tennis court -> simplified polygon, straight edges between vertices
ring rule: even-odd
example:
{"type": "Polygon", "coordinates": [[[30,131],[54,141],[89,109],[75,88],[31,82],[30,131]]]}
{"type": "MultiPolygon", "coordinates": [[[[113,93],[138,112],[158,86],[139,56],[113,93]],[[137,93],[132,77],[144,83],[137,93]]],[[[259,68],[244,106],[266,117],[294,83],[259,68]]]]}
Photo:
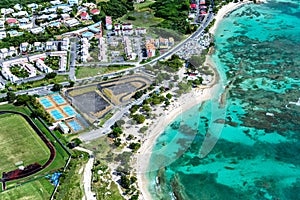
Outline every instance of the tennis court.
{"type": "Polygon", "coordinates": [[[56,109],[51,111],[50,112],[50,113],[55,120],[57,121],[63,119],[64,118],[63,114],[58,110],[56,109]]]}
{"type": "Polygon", "coordinates": [[[51,97],[55,102],[57,105],[61,105],[66,103],[65,99],[61,97],[62,96],[58,94],[56,95],[51,96],[51,97]]]}
{"type": "Polygon", "coordinates": [[[70,120],[72,121],[68,121],[67,123],[71,128],[72,129],[76,132],[81,131],[79,130],[83,130],[83,127],[75,120],[70,120]]]}
{"type": "Polygon", "coordinates": [[[63,106],[63,110],[69,117],[72,116],[73,116],[77,114],[75,110],[70,106],[65,106],[64,108],[63,106]]]}
{"type": "Polygon", "coordinates": [[[46,108],[47,109],[53,106],[54,105],[50,102],[48,98],[43,98],[38,101],[45,107],[43,108],[46,108]]]}

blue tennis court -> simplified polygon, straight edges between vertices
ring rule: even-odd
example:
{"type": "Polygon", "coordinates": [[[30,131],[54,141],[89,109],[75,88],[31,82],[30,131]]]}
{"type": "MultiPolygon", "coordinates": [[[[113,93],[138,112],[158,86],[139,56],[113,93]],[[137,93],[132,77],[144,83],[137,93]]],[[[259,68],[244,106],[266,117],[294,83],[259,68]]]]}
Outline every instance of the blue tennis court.
{"type": "Polygon", "coordinates": [[[81,131],[79,130],[83,130],[83,128],[76,120],[72,120],[67,122],[70,127],[76,132],[81,131]]]}
{"type": "Polygon", "coordinates": [[[65,106],[64,108],[63,106],[63,111],[69,116],[73,116],[77,114],[75,110],[70,106],[65,106]]]}
{"type": "Polygon", "coordinates": [[[39,101],[46,109],[51,107],[54,105],[48,100],[50,99],[44,98],[42,99],[39,100],[39,101]]]}
{"type": "Polygon", "coordinates": [[[64,117],[60,111],[58,110],[53,110],[51,111],[50,112],[50,113],[55,120],[57,121],[63,119],[64,117]]]}
{"type": "Polygon", "coordinates": [[[64,99],[58,94],[59,95],[55,95],[51,96],[54,101],[55,101],[57,105],[60,105],[66,103],[65,99],[64,99]]]}

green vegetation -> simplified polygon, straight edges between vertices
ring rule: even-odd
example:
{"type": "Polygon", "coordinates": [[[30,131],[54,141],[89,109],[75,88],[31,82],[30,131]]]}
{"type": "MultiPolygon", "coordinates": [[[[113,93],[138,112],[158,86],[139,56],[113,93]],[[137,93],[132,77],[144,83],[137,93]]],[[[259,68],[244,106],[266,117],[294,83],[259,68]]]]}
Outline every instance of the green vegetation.
{"type": "Polygon", "coordinates": [[[121,66],[114,65],[116,66],[100,67],[77,67],[76,72],[76,77],[79,79],[83,78],[96,76],[99,75],[113,72],[129,68],[134,66],[123,65],[121,66]]]}
{"type": "Polygon", "coordinates": [[[79,151],[73,151],[72,156],[72,158],[65,172],[64,171],[62,175],[60,178],[60,186],[57,191],[54,199],[81,199],[84,195],[83,187],[82,183],[83,175],[83,171],[85,163],[88,161],[89,156],[87,153],[79,151]]]}
{"type": "Polygon", "coordinates": [[[1,129],[0,136],[0,152],[2,152],[0,163],[1,168],[0,173],[9,171],[17,169],[19,165],[27,166],[36,162],[42,165],[49,159],[50,153],[49,149],[46,145],[22,116],[14,114],[4,114],[0,116],[0,125],[1,129]],[[19,162],[22,162],[17,166],[15,164],[19,162]]]}
{"type": "Polygon", "coordinates": [[[101,2],[97,4],[100,6],[101,6],[101,11],[103,12],[107,15],[111,16],[115,19],[116,19],[123,16],[124,15],[129,11],[127,10],[131,11],[134,10],[133,3],[133,1],[131,0],[111,0],[107,2],[101,2]]]}
{"type": "Polygon", "coordinates": [[[17,187],[10,189],[0,193],[0,199],[3,200],[11,200],[24,199],[41,200],[50,199],[51,194],[54,189],[54,185],[53,185],[45,178],[40,178],[35,180],[17,187]]]}
{"type": "Polygon", "coordinates": [[[145,119],[146,119],[144,115],[140,114],[134,114],[136,115],[132,115],[132,118],[139,124],[140,124],[144,123],[145,119]]]}
{"type": "Polygon", "coordinates": [[[26,69],[19,67],[21,66],[12,66],[10,69],[11,73],[20,78],[24,78],[29,77],[29,72],[25,70],[26,69]]]}
{"type": "Polygon", "coordinates": [[[54,70],[58,70],[59,68],[60,57],[58,56],[48,56],[44,61],[44,63],[52,69],[54,70]]]}
{"type": "Polygon", "coordinates": [[[127,23],[131,23],[135,26],[140,27],[150,27],[155,26],[162,22],[164,20],[161,18],[155,17],[153,12],[147,11],[140,12],[136,11],[130,11],[130,12],[119,19],[121,21],[127,23]]]}
{"type": "MultiPolygon", "coordinates": [[[[69,155],[66,151],[48,130],[41,121],[35,118],[32,118],[32,120],[37,126],[45,135],[50,142],[52,143],[55,148],[56,152],[56,156],[52,162],[47,168],[31,176],[21,179],[15,181],[7,182],[7,188],[9,189],[18,185],[23,184],[32,179],[33,176],[35,177],[44,176],[44,175],[62,168],[66,163],[67,158],[68,159],[69,155]]],[[[32,113],[26,106],[15,106],[10,104],[0,105],[0,110],[13,111],[17,111],[25,114],[31,117],[32,113]]],[[[35,157],[40,156],[38,155],[42,153],[41,152],[37,152],[34,156],[35,157]]],[[[23,146],[21,151],[21,152],[25,150],[23,146]]],[[[21,129],[20,131],[25,131],[21,129]]],[[[30,145],[31,141],[30,143],[27,145],[30,145]]],[[[3,141],[4,143],[4,140],[0,140],[3,141]]]]}
{"type": "Polygon", "coordinates": [[[156,0],[155,3],[149,7],[155,11],[155,16],[161,18],[166,19],[158,25],[161,27],[176,30],[181,33],[186,34],[190,34],[195,29],[186,20],[188,17],[189,7],[190,3],[189,0],[183,0],[179,1],[175,0],[156,0]]]}

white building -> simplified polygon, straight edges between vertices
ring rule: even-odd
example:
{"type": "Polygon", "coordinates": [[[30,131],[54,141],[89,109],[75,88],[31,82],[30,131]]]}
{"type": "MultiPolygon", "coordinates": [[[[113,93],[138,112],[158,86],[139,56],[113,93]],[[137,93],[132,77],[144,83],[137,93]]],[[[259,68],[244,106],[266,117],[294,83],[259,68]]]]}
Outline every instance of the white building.
{"type": "Polygon", "coordinates": [[[58,128],[65,134],[69,133],[70,131],[69,127],[64,123],[63,122],[59,122],[58,124],[58,128]]]}
{"type": "Polygon", "coordinates": [[[88,58],[90,57],[89,50],[90,44],[87,38],[82,38],[81,40],[82,44],[81,51],[81,58],[82,62],[87,62],[88,58]]]}
{"type": "Polygon", "coordinates": [[[18,77],[12,74],[9,68],[5,67],[6,68],[2,68],[1,73],[5,79],[9,81],[14,82],[18,81],[19,79],[18,77]]]}
{"type": "Polygon", "coordinates": [[[60,59],[59,67],[58,71],[61,72],[62,72],[66,71],[67,65],[67,57],[65,56],[61,56],[60,59]]]}
{"type": "Polygon", "coordinates": [[[22,67],[23,68],[29,73],[29,77],[35,77],[37,73],[36,74],[36,69],[32,64],[28,63],[25,63],[21,64],[22,67]]]}
{"type": "Polygon", "coordinates": [[[65,21],[66,26],[71,27],[72,27],[76,26],[80,24],[78,20],[73,18],[74,19],[72,19],[65,21]]]}
{"type": "Polygon", "coordinates": [[[144,28],[136,28],[135,30],[135,34],[138,35],[142,35],[146,34],[146,29],[144,28]]]}
{"type": "Polygon", "coordinates": [[[36,61],[36,65],[39,70],[46,73],[50,73],[54,71],[49,67],[40,59],[39,59],[37,60],[36,61]]]}
{"type": "Polygon", "coordinates": [[[68,4],[73,5],[75,4],[78,5],[78,0],[68,0],[68,4]]]}
{"type": "Polygon", "coordinates": [[[27,52],[29,49],[30,45],[26,42],[25,43],[21,43],[20,48],[20,52],[27,52]]]}
{"type": "Polygon", "coordinates": [[[6,38],[7,36],[6,32],[4,31],[0,31],[0,39],[6,38]]]}
{"type": "Polygon", "coordinates": [[[44,45],[40,42],[34,42],[33,46],[35,51],[43,51],[44,49],[44,45]]]}
{"type": "Polygon", "coordinates": [[[57,50],[57,48],[54,42],[50,41],[46,42],[45,50],[48,51],[57,50]]]}
{"type": "Polygon", "coordinates": [[[0,60],[2,60],[9,56],[8,53],[8,49],[6,48],[2,48],[4,49],[0,49],[0,60]]]}
{"type": "Polygon", "coordinates": [[[133,52],[132,45],[130,40],[128,36],[124,36],[123,38],[124,48],[127,58],[127,59],[131,60],[135,60],[137,55],[137,54],[133,52]]]}
{"type": "Polygon", "coordinates": [[[44,53],[36,55],[28,56],[28,61],[30,62],[34,62],[39,59],[45,59],[46,58],[46,54],[44,53]]]}
{"type": "Polygon", "coordinates": [[[12,57],[17,55],[17,51],[15,47],[11,46],[9,49],[8,53],[10,57],[11,56],[12,57]]]}

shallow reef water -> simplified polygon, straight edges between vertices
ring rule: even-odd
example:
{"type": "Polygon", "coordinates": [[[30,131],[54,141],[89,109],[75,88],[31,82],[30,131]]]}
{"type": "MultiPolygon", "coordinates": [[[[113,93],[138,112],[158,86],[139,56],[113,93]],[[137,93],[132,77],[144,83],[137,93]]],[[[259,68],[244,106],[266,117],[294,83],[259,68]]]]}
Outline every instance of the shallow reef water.
{"type": "Polygon", "coordinates": [[[149,191],[154,199],[194,199],[198,200],[207,199],[300,199],[300,105],[300,48],[300,2],[296,0],[271,0],[264,4],[258,5],[250,4],[230,13],[219,25],[215,35],[215,52],[212,57],[220,74],[221,80],[219,84],[222,86],[215,98],[184,113],[176,120],[180,126],[175,129],[170,126],[166,127],[165,134],[158,138],[151,159],[147,176],[149,180],[149,191]],[[202,158],[199,154],[203,140],[208,133],[221,125],[222,127],[220,138],[208,155],[202,158]],[[219,108],[215,107],[214,101],[218,101],[222,93],[225,97],[223,109],[226,114],[222,117],[215,116],[219,108]],[[202,111],[197,111],[200,106],[202,111]],[[169,162],[162,163],[165,159],[169,162]]]}

